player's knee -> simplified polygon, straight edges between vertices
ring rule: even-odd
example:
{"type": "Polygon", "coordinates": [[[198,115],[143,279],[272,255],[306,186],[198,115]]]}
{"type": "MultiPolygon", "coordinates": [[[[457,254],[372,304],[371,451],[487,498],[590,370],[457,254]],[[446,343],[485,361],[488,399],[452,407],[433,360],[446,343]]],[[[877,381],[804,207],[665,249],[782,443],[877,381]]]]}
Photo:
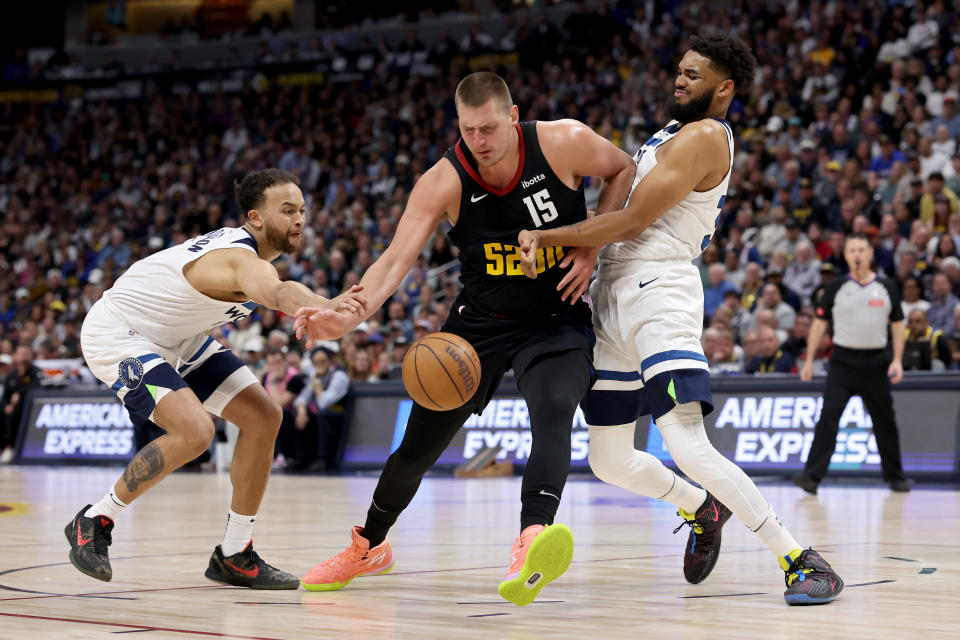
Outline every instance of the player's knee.
{"type": "Polygon", "coordinates": [[[633,425],[625,425],[621,427],[590,428],[590,444],[588,456],[588,461],[593,472],[600,480],[618,486],[622,485],[632,465],[632,459],[636,453],[632,440],[632,429],[625,428],[633,425]]]}
{"type": "Polygon", "coordinates": [[[535,396],[528,400],[528,404],[531,420],[539,420],[553,422],[569,418],[572,425],[572,417],[581,398],[561,388],[549,388],[537,392],[535,396]]]}
{"type": "Polygon", "coordinates": [[[432,457],[422,451],[415,450],[411,447],[404,447],[402,444],[391,456],[392,464],[406,477],[414,477],[424,475],[432,466],[437,457],[432,457]]]}
{"type": "Polygon", "coordinates": [[[279,404],[272,400],[269,403],[265,404],[262,410],[262,415],[260,421],[270,433],[275,436],[279,430],[283,419],[283,411],[279,404]]]}
{"type": "Polygon", "coordinates": [[[215,436],[215,426],[211,418],[207,415],[197,417],[185,432],[185,437],[189,449],[198,455],[207,449],[215,436]]]}
{"type": "Polygon", "coordinates": [[[607,450],[596,447],[591,443],[588,457],[588,461],[592,471],[597,478],[610,484],[617,485],[626,468],[627,460],[625,455],[621,455],[617,452],[607,450]]]}

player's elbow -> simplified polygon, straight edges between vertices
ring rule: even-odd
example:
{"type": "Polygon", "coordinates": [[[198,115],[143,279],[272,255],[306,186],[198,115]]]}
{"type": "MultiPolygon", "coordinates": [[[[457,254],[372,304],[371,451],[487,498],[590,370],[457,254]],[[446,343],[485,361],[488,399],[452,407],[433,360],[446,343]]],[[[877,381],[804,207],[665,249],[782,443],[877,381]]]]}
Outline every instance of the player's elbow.
{"type": "Polygon", "coordinates": [[[626,242],[636,238],[649,226],[649,222],[643,216],[637,215],[632,215],[627,218],[627,222],[622,228],[620,236],[614,241],[619,242],[626,242]]]}

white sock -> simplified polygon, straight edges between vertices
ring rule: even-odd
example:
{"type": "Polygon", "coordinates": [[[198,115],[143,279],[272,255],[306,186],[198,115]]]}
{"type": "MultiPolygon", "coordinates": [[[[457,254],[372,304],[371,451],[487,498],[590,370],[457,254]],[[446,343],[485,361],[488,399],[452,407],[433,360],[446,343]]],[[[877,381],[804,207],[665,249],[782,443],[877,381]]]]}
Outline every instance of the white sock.
{"type": "Polygon", "coordinates": [[[92,505],[84,514],[84,516],[90,518],[100,514],[108,517],[115,522],[119,514],[129,505],[120,500],[116,495],[112,486],[109,491],[97,503],[92,505]]]}
{"type": "MultiPolygon", "coordinates": [[[[789,531],[783,524],[772,508],[770,507],[762,524],[754,531],[775,554],[780,559],[786,559],[786,571],[792,561],[791,553],[802,548],[789,531]]],[[[785,561],[781,560],[779,564],[783,567],[785,561]]]]}
{"type": "Polygon", "coordinates": [[[678,466],[690,477],[699,483],[724,504],[776,554],[782,565],[784,557],[801,548],[760,493],[753,481],[737,466],[721,455],[708,440],[702,420],[698,402],[680,405],[664,416],[657,422],[666,445],[678,466]]]}
{"type": "Polygon", "coordinates": [[[228,514],[227,524],[223,540],[221,544],[221,549],[224,556],[227,557],[243,551],[252,539],[252,533],[256,518],[256,515],[244,515],[238,514],[230,510],[228,514]]]}

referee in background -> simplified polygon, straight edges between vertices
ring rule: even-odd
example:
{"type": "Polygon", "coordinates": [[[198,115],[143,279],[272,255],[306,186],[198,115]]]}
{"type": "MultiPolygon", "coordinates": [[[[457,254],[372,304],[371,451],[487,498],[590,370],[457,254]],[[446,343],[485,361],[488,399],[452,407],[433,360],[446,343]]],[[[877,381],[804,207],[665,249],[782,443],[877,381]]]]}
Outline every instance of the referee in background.
{"type": "Polygon", "coordinates": [[[877,275],[871,268],[873,249],[867,237],[859,232],[847,236],[843,255],[849,267],[848,277],[834,279],[825,288],[816,306],[816,316],[808,338],[806,359],[800,373],[801,380],[808,381],[812,378],[814,356],[828,326],[832,321],[834,349],[827,375],[821,414],[815,429],[814,439],[803,471],[793,477],[793,483],[813,495],[826,473],[836,445],[840,419],[851,396],[860,395],[871,417],[884,479],[894,491],[909,492],[910,486],[903,473],[898,432],[893,407],[891,383],[899,383],[903,375],[902,359],[905,340],[904,323],[899,292],[892,281],[877,275]],[[893,358],[891,362],[888,351],[888,322],[893,345],[893,358]]]}

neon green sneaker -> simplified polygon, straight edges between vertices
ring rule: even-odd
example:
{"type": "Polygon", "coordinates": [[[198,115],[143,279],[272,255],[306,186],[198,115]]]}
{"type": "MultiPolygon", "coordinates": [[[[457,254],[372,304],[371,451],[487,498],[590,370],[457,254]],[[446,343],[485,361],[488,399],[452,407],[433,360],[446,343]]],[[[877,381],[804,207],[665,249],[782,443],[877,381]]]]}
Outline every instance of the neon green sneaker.
{"type": "Polygon", "coordinates": [[[499,584],[498,591],[501,597],[519,606],[526,606],[535,599],[543,587],[563,574],[571,562],[573,551],[573,538],[571,530],[565,525],[556,524],[548,526],[534,525],[526,528],[516,540],[511,551],[511,563],[504,580],[499,584]]]}

